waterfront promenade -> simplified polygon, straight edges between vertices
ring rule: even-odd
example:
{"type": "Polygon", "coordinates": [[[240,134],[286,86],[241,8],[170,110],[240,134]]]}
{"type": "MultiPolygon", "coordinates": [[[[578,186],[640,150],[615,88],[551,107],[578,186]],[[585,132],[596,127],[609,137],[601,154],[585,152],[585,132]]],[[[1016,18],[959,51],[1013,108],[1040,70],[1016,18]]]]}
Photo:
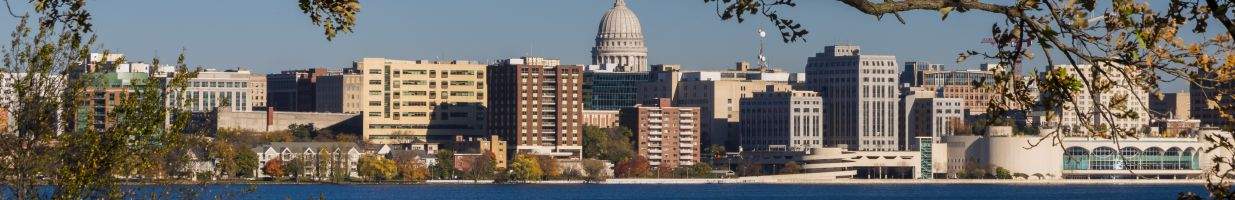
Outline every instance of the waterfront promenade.
{"type": "MultiPolygon", "coordinates": [[[[597,184],[815,184],[848,185],[919,184],[987,184],[1014,185],[1157,185],[1176,184],[1187,185],[1204,184],[1206,180],[1194,179],[1177,179],[1173,180],[1163,179],[1084,179],[1030,180],[1002,179],[846,179],[824,180],[782,179],[769,179],[757,177],[744,177],[733,179],[610,179],[597,184]]],[[[477,181],[467,180],[429,180],[427,184],[492,184],[492,181],[484,180],[477,181]]],[[[576,180],[555,180],[553,181],[545,181],[529,182],[533,184],[580,184],[585,182],[576,180]]]]}

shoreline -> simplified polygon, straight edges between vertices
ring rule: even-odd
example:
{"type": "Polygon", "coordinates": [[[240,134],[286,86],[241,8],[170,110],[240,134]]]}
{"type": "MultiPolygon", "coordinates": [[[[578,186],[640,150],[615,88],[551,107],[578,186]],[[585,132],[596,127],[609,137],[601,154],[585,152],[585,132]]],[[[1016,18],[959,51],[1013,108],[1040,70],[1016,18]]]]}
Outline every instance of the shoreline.
{"type": "Polygon", "coordinates": [[[629,179],[609,179],[603,182],[596,183],[579,180],[554,180],[519,183],[494,183],[490,180],[429,180],[423,183],[402,182],[398,181],[382,182],[282,182],[260,181],[224,181],[204,183],[123,183],[127,185],[502,185],[506,184],[515,185],[566,185],[589,184],[632,185],[680,185],[703,184],[731,184],[735,185],[752,184],[789,185],[964,185],[983,184],[1006,185],[1204,185],[1207,181],[1199,179],[1076,179],[1041,180],[980,179],[838,179],[834,180],[776,179],[760,179],[756,177],[748,178],[726,179],[659,179],[651,178],[629,179]]]}

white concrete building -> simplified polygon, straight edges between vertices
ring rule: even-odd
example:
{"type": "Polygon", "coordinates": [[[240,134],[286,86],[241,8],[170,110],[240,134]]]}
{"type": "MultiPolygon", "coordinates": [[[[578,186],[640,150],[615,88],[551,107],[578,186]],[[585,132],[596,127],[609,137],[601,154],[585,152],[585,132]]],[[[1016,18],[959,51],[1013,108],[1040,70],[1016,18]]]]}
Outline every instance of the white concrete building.
{"type": "Polygon", "coordinates": [[[253,106],[251,93],[255,91],[257,85],[250,85],[253,75],[250,71],[241,69],[233,70],[225,70],[207,69],[198,73],[197,77],[189,80],[188,86],[180,96],[187,98],[187,102],[179,101],[179,99],[169,104],[174,105],[186,104],[180,106],[182,106],[192,112],[205,112],[213,110],[215,108],[228,109],[228,111],[239,112],[251,111],[253,106]]]}
{"type": "Polygon", "coordinates": [[[915,87],[905,89],[906,94],[901,100],[901,113],[904,117],[898,134],[901,145],[900,150],[909,151],[916,150],[918,146],[918,137],[931,137],[937,140],[939,137],[954,135],[957,129],[966,129],[970,127],[965,124],[965,100],[958,98],[949,98],[937,97],[934,92],[915,87]]]}
{"type": "Polygon", "coordinates": [[[827,129],[825,137],[825,145],[847,145],[850,150],[869,151],[894,151],[900,147],[897,134],[899,98],[898,75],[898,65],[895,56],[861,54],[859,46],[839,45],[826,47],[824,52],[818,53],[809,59],[806,67],[807,77],[807,86],[813,90],[819,92],[824,99],[824,107],[827,111],[827,129]]]}
{"type": "Polygon", "coordinates": [[[312,177],[325,177],[316,175],[319,173],[326,173],[331,174],[336,173],[343,174],[349,177],[359,177],[357,166],[359,158],[364,154],[354,143],[338,142],[274,142],[249,149],[258,155],[258,169],[255,169],[256,178],[266,178],[271,176],[264,173],[262,169],[269,161],[278,159],[285,165],[289,162],[296,160],[305,162],[303,176],[312,177]],[[330,169],[315,169],[319,162],[329,162],[319,166],[330,166],[330,169]],[[325,152],[330,152],[325,156],[321,156],[325,152]]]}
{"type": "Polygon", "coordinates": [[[745,149],[763,149],[773,145],[784,146],[794,149],[824,148],[823,142],[824,122],[824,111],[822,105],[822,100],[816,92],[791,90],[779,92],[756,92],[750,97],[741,99],[740,118],[745,119],[740,122],[740,145],[745,149]]]}

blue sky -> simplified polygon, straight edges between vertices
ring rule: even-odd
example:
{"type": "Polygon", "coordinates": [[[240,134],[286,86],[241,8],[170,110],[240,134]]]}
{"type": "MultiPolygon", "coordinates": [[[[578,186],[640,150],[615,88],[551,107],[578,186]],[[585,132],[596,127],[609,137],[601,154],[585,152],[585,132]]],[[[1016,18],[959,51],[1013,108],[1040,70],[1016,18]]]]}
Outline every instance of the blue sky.
{"type": "MultiPolygon", "coordinates": [[[[530,0],[362,1],[363,7],[354,33],[342,35],[333,41],[325,40],[320,29],[310,24],[306,16],[300,13],[294,1],[238,0],[193,1],[189,0],[125,0],[121,1],[92,1],[88,7],[94,12],[97,32],[106,48],[124,53],[132,59],[148,60],[152,57],[174,58],[180,49],[185,47],[190,65],[218,68],[241,67],[267,73],[288,69],[319,66],[336,68],[350,66],[351,61],[364,57],[383,57],[401,59],[460,59],[486,61],[529,54],[562,59],[565,64],[584,64],[590,62],[589,53],[600,17],[612,4],[612,0],[530,0]]],[[[938,13],[929,11],[904,13],[909,24],[901,24],[890,15],[880,21],[835,1],[799,1],[799,7],[781,10],[811,31],[806,42],[784,44],[773,34],[768,41],[768,55],[771,65],[791,71],[802,71],[807,59],[825,46],[840,43],[859,44],[867,54],[894,54],[899,61],[922,60],[949,65],[949,68],[975,68],[982,60],[974,60],[958,64],[954,62],[957,53],[966,50],[990,50],[981,40],[989,35],[992,24],[999,21],[995,16],[978,12],[954,13],[945,21],[941,21],[938,13]]],[[[628,0],[629,5],[640,17],[649,49],[649,62],[656,64],[681,64],[689,70],[729,68],[738,60],[754,61],[758,45],[754,30],[760,26],[775,29],[760,18],[741,23],[719,20],[712,5],[696,0],[628,0]]],[[[0,26],[11,27],[18,19],[0,20],[0,26]]]]}

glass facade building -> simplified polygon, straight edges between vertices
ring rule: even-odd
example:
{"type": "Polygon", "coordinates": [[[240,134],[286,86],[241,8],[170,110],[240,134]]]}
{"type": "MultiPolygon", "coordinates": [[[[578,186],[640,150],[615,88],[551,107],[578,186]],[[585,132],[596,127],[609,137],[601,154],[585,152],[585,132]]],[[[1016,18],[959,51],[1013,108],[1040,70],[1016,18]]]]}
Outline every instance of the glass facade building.
{"type": "Polygon", "coordinates": [[[584,74],[583,94],[584,98],[584,108],[588,110],[619,110],[626,107],[631,107],[639,103],[637,99],[638,86],[643,83],[648,82],[650,75],[646,72],[601,72],[589,71],[584,74]]]}

